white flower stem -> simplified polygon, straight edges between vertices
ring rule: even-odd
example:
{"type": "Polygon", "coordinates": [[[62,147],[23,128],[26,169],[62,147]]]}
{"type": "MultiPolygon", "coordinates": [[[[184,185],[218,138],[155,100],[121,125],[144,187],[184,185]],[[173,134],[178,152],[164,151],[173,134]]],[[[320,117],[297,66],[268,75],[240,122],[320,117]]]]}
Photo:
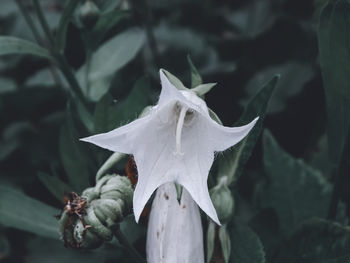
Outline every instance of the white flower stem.
{"type": "Polygon", "coordinates": [[[175,155],[182,155],[185,153],[182,153],[181,148],[181,140],[182,130],[184,123],[184,121],[188,108],[187,106],[183,106],[181,109],[177,124],[176,131],[176,150],[175,155]]]}

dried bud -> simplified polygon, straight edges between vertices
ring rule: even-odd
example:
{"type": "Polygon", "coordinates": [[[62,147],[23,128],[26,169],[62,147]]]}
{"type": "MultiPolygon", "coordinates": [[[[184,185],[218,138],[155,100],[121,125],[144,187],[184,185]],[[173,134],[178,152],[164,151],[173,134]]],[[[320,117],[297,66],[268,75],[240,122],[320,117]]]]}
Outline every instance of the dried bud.
{"type": "Polygon", "coordinates": [[[223,224],[227,223],[232,216],[233,215],[234,207],[234,200],[232,194],[230,190],[226,185],[227,177],[221,177],[219,183],[215,187],[210,190],[210,195],[215,208],[218,215],[219,221],[223,224]]]}
{"type": "Polygon", "coordinates": [[[101,245],[105,241],[110,241],[113,237],[112,228],[117,224],[122,221],[124,217],[130,213],[132,207],[133,189],[130,182],[127,177],[123,177],[118,175],[107,175],[98,180],[95,187],[88,188],[83,192],[81,197],[74,193],[71,193],[70,197],[59,220],[61,236],[67,246],[74,248],[95,248],[101,245]]]}
{"type": "Polygon", "coordinates": [[[92,0],[86,0],[84,4],[80,7],[79,12],[79,19],[82,24],[87,28],[90,29],[94,26],[98,19],[100,15],[100,11],[99,9],[92,0]]]}

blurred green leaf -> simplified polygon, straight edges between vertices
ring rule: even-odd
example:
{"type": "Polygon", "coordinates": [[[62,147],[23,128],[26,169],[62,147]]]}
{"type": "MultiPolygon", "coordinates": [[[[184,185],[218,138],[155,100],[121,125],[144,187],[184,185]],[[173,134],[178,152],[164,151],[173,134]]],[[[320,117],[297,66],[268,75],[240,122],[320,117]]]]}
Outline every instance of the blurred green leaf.
{"type": "Polygon", "coordinates": [[[346,263],[350,262],[350,228],[342,226],[340,224],[316,218],[314,218],[305,222],[298,228],[290,239],[285,244],[284,242],[272,262],[275,263],[298,263],[302,262],[315,263],[324,263],[328,262],[341,263],[346,263]]]}
{"type": "Polygon", "coordinates": [[[307,219],[315,216],[322,217],[326,217],[331,195],[332,187],[318,171],[308,166],[301,160],[295,159],[283,150],[277,143],[271,134],[265,130],[263,138],[264,169],[270,180],[268,188],[260,194],[259,198],[263,207],[266,208],[270,207],[274,208],[278,216],[281,230],[283,234],[287,236],[291,234],[294,229],[298,224],[307,219]]]}
{"type": "MultiPolygon", "coordinates": [[[[56,83],[54,77],[53,79],[52,69],[48,68],[47,68],[42,69],[37,71],[33,74],[26,80],[25,85],[30,87],[37,86],[53,87],[58,84],[56,83]]],[[[59,79],[62,84],[63,87],[69,87],[69,86],[66,81],[66,80],[61,72],[62,71],[55,71],[55,73],[59,79]]]]}
{"type": "Polygon", "coordinates": [[[193,63],[190,56],[188,54],[187,59],[190,67],[191,73],[191,87],[192,89],[203,83],[202,79],[197,69],[193,63]]]}
{"type": "Polygon", "coordinates": [[[40,172],[39,171],[37,175],[39,179],[45,186],[53,195],[58,201],[62,202],[63,200],[64,194],[72,191],[72,188],[55,176],[51,176],[47,174],[40,172]]]}
{"type": "Polygon", "coordinates": [[[36,44],[29,41],[14,37],[4,36],[0,36],[0,56],[2,55],[15,54],[20,54],[33,55],[46,58],[53,60],[47,49],[41,47],[36,44]]]}
{"type": "Polygon", "coordinates": [[[236,263],[265,263],[265,254],[263,246],[258,236],[247,226],[240,224],[234,223],[234,225],[229,227],[230,236],[231,242],[231,254],[229,262],[236,263]]]}
{"type": "Polygon", "coordinates": [[[120,0],[96,0],[94,1],[102,12],[108,12],[113,10],[119,6],[117,5],[120,5],[122,1],[120,0]]]}
{"type": "Polygon", "coordinates": [[[263,209],[259,210],[257,214],[249,220],[249,225],[259,237],[264,247],[266,261],[270,263],[272,258],[276,248],[280,243],[283,239],[280,232],[279,225],[279,220],[277,214],[273,208],[263,209]]]}
{"type": "Polygon", "coordinates": [[[128,237],[129,242],[133,243],[146,234],[146,229],[140,224],[136,223],[136,222],[133,215],[128,215],[130,216],[125,217],[121,223],[120,224],[120,228],[123,234],[128,237]]]}
{"type": "Polygon", "coordinates": [[[67,29],[72,16],[73,15],[76,8],[80,1],[81,0],[68,0],[70,1],[66,1],[66,5],[65,5],[62,13],[61,16],[57,32],[56,39],[56,47],[58,51],[63,52],[65,48],[66,43],[66,39],[67,29]]]}
{"type": "Polygon", "coordinates": [[[98,102],[95,109],[94,116],[94,133],[101,133],[109,131],[115,128],[116,128],[116,124],[115,120],[117,117],[118,113],[116,109],[116,104],[112,97],[110,93],[106,93],[98,102]]]}
{"type": "Polygon", "coordinates": [[[343,0],[330,2],[323,10],[320,19],[318,31],[318,37],[320,56],[320,61],[326,97],[327,109],[327,131],[329,143],[329,151],[331,159],[335,164],[339,163],[350,125],[350,90],[349,86],[350,80],[350,47],[349,43],[350,39],[348,32],[350,25],[350,2],[343,0]]]}
{"type": "Polygon", "coordinates": [[[108,90],[112,75],[118,70],[124,66],[134,58],[143,45],[145,40],[145,35],[142,30],[133,28],[123,32],[101,45],[93,55],[89,67],[85,64],[78,70],[77,75],[78,80],[85,94],[93,101],[98,101],[108,90]],[[89,76],[86,78],[86,74],[89,76]]]}
{"type": "Polygon", "coordinates": [[[129,13],[127,11],[115,10],[111,10],[111,11],[101,14],[98,20],[94,26],[91,32],[91,37],[90,35],[89,39],[92,43],[88,43],[92,48],[94,50],[98,47],[99,43],[103,40],[103,38],[109,30],[110,30],[122,20],[122,19],[127,17],[129,13]]]}
{"type": "Polygon", "coordinates": [[[334,168],[334,165],[331,161],[329,157],[328,146],[327,137],[325,133],[320,139],[317,144],[316,148],[312,154],[310,160],[309,165],[322,172],[323,176],[327,178],[331,178],[331,174],[334,168]]]}
{"type": "Polygon", "coordinates": [[[94,120],[92,115],[87,109],[80,101],[81,100],[76,100],[77,110],[78,113],[81,121],[90,133],[91,132],[92,132],[94,128],[94,124],[93,122],[94,120]]]}
{"type": "Polygon", "coordinates": [[[17,90],[17,86],[15,82],[10,79],[6,78],[4,78],[0,77],[0,94],[11,92],[13,92],[17,90]]]}
{"type": "Polygon", "coordinates": [[[217,83],[207,83],[205,84],[201,84],[197,86],[196,87],[191,89],[191,91],[196,93],[198,96],[202,97],[212,89],[217,83]]]}
{"type": "Polygon", "coordinates": [[[221,246],[223,256],[224,256],[225,263],[228,263],[230,258],[231,250],[231,243],[229,234],[226,225],[224,225],[219,228],[219,238],[221,246]]]}
{"type": "Polygon", "coordinates": [[[119,103],[115,103],[111,95],[107,94],[100,100],[96,106],[94,117],[94,129],[96,133],[106,132],[116,128],[120,125],[127,123],[135,119],[149,103],[149,81],[144,78],[140,78],[135,84],[133,88],[127,97],[119,103]]]}
{"type": "Polygon", "coordinates": [[[210,262],[214,251],[215,235],[216,227],[216,223],[215,223],[211,220],[210,219],[208,226],[207,234],[206,239],[206,250],[207,248],[206,262],[208,263],[210,262]]]}
{"type": "Polygon", "coordinates": [[[268,113],[279,113],[286,108],[288,99],[296,95],[301,92],[304,86],[314,77],[315,73],[313,65],[307,63],[303,63],[297,62],[292,61],[274,66],[265,67],[260,71],[255,74],[248,82],[245,89],[247,96],[241,100],[241,104],[245,106],[249,101],[250,97],[257,93],[259,88],[262,83],[266,83],[271,77],[273,75],[277,73],[281,76],[269,103],[268,113]]]}
{"type": "Polygon", "coordinates": [[[279,76],[275,76],[266,84],[263,87],[252,99],[248,104],[242,116],[239,120],[234,126],[239,126],[247,123],[253,120],[254,118],[259,117],[258,121],[248,135],[237,145],[233,148],[231,152],[225,154],[220,158],[219,173],[218,171],[219,176],[228,176],[228,185],[234,182],[238,179],[242,172],[244,167],[250,156],[261,132],[263,127],[263,122],[267,111],[268,103],[275,88],[278,82],[279,76]]]}
{"type": "Polygon", "coordinates": [[[16,189],[4,186],[0,186],[0,223],[8,227],[12,227],[46,237],[58,239],[59,238],[57,221],[53,216],[58,213],[58,209],[52,207],[29,197],[20,191],[16,189]]]}
{"type": "Polygon", "coordinates": [[[9,240],[3,235],[0,235],[0,258],[1,260],[5,260],[10,254],[11,252],[11,248],[9,240]]]}
{"type": "Polygon", "coordinates": [[[118,113],[116,120],[117,125],[121,125],[136,119],[146,106],[148,106],[150,102],[149,94],[150,90],[150,81],[144,77],[137,80],[134,85],[131,91],[126,98],[116,105],[118,113]]]}
{"type": "Polygon", "coordinates": [[[84,158],[86,155],[82,147],[82,142],[80,142],[73,124],[73,122],[70,116],[68,116],[68,120],[61,129],[60,133],[59,142],[60,156],[69,181],[69,185],[75,190],[73,191],[80,192],[89,186],[89,181],[88,160],[84,158]]]}
{"type": "Polygon", "coordinates": [[[120,262],[121,250],[116,246],[108,245],[104,245],[97,249],[92,250],[67,249],[63,244],[62,240],[56,240],[36,237],[28,240],[27,246],[26,261],[24,262],[31,263],[36,263],[40,262],[51,263],[60,263],[65,262],[80,263],[113,262],[120,262]]]}

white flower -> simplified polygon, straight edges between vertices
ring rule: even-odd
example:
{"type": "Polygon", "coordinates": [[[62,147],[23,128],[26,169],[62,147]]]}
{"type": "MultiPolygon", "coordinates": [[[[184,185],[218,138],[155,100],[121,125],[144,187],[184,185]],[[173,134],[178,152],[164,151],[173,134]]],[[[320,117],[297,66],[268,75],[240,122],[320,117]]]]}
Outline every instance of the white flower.
{"type": "Polygon", "coordinates": [[[147,236],[147,243],[146,247],[148,263],[204,263],[203,233],[200,215],[198,207],[189,194],[184,188],[182,195],[180,205],[177,199],[177,193],[174,183],[166,183],[158,188],[153,203],[148,225],[147,236]]]}
{"type": "Polygon", "coordinates": [[[220,225],[216,212],[209,195],[207,184],[208,173],[214,159],[214,152],[222,151],[236,144],[246,136],[259,118],[244,126],[231,128],[220,125],[209,117],[208,109],[205,102],[189,90],[178,91],[169,81],[160,69],[162,89],[158,103],[147,115],[119,128],[106,133],[95,135],[81,140],[92,143],[109,150],[133,155],[138,169],[138,182],[135,189],[133,203],[135,219],[137,222],[146,203],[154,191],[161,185],[168,182],[176,182],[181,185],[187,190],[198,205],[213,221],[220,225]]]}

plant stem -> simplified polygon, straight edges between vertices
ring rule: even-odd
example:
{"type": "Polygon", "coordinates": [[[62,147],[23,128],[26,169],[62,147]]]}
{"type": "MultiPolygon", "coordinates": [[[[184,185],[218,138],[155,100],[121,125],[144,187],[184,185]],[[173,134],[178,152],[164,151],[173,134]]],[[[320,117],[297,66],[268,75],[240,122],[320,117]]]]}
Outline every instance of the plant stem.
{"type": "MultiPolygon", "coordinates": [[[[45,46],[35,25],[32,19],[26,10],[21,0],[15,0],[18,7],[24,18],[30,29],[33,34],[34,37],[39,45],[45,46]]],[[[56,70],[50,62],[50,64],[49,69],[53,79],[58,86],[62,86],[61,80],[60,79],[58,75],[56,70]]]]}
{"type": "Polygon", "coordinates": [[[26,11],[25,6],[24,6],[22,1],[20,0],[15,0],[16,3],[22,14],[25,19],[25,20],[32,32],[38,44],[42,44],[42,40],[39,33],[36,28],[34,23],[30,16],[26,11]]]}
{"type": "Polygon", "coordinates": [[[51,46],[54,46],[54,39],[47,22],[43,13],[43,11],[40,4],[39,4],[38,0],[33,0],[33,3],[39,19],[41,25],[44,31],[46,36],[49,41],[51,46]]]}
{"type": "Polygon", "coordinates": [[[142,263],[146,263],[146,261],[130,243],[128,240],[121,231],[119,225],[113,229],[114,234],[121,244],[123,246],[127,249],[130,255],[131,256],[132,256],[135,262],[142,263]]]}
{"type": "Polygon", "coordinates": [[[147,2],[148,1],[143,1],[131,0],[132,5],[134,14],[137,20],[141,21],[142,22],[146,32],[147,41],[152,55],[152,58],[153,62],[157,68],[160,68],[162,65],[159,54],[157,42],[155,37],[154,34],[152,26],[152,12],[151,8],[147,2]]]}
{"type": "Polygon", "coordinates": [[[88,105],[88,103],[85,97],[82,92],[79,84],[75,76],[72,71],[70,66],[67,61],[63,54],[55,53],[54,56],[56,58],[58,65],[65,77],[71,88],[73,92],[86,108],[88,105]]]}
{"type": "Polygon", "coordinates": [[[79,84],[72,70],[65,57],[62,53],[57,50],[55,50],[55,46],[54,39],[47,22],[45,18],[41,7],[38,0],[33,0],[34,6],[40,22],[42,28],[49,42],[49,49],[52,54],[56,60],[58,66],[62,72],[70,86],[70,87],[73,92],[82,103],[86,107],[88,107],[88,102],[83,94],[79,84]]]}

